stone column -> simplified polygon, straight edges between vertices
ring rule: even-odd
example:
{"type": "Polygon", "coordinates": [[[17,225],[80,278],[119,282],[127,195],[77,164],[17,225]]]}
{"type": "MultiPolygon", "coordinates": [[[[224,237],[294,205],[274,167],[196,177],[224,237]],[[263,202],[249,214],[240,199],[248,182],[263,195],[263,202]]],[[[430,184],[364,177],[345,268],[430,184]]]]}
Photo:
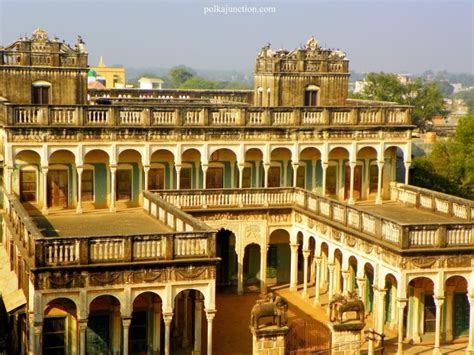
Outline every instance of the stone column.
{"type": "Polygon", "coordinates": [[[261,161],[255,161],[255,181],[256,179],[255,187],[262,187],[261,184],[260,171],[260,167],[261,161]]]}
{"type": "Polygon", "coordinates": [[[182,347],[184,348],[188,347],[189,343],[188,334],[189,325],[188,324],[188,302],[189,290],[185,290],[184,292],[183,290],[183,305],[184,311],[183,309],[184,317],[183,336],[182,343],[182,347]]]}
{"type": "Polygon", "coordinates": [[[5,191],[7,194],[11,194],[12,192],[12,178],[14,167],[12,166],[6,166],[5,169],[5,191]]]}
{"type": "Polygon", "coordinates": [[[260,293],[262,294],[266,294],[267,290],[266,284],[267,266],[267,255],[269,246],[267,245],[263,245],[260,249],[261,253],[260,262],[260,293]]]}
{"type": "Polygon", "coordinates": [[[355,171],[356,164],[355,162],[351,162],[349,163],[350,171],[350,190],[348,204],[353,204],[355,203],[354,194],[354,189],[355,171]]]}
{"type": "Polygon", "coordinates": [[[159,302],[154,302],[153,305],[153,352],[154,354],[158,354],[160,353],[161,341],[160,337],[161,333],[161,303],[159,302]]]}
{"type": "Polygon", "coordinates": [[[208,355],[212,355],[212,350],[213,343],[212,339],[213,333],[213,320],[215,316],[216,310],[206,310],[207,326],[207,353],[208,355]]]}
{"type": "MultiPolygon", "coordinates": [[[[412,319],[413,331],[413,342],[415,343],[419,343],[421,342],[420,331],[420,305],[421,289],[419,288],[415,288],[414,290],[413,309],[412,313],[413,315],[412,319]]],[[[411,311],[411,309],[408,310],[411,311]]]]}
{"type": "Polygon", "coordinates": [[[293,187],[297,187],[297,172],[299,165],[299,163],[292,163],[293,173],[293,187]]]}
{"type": "Polygon", "coordinates": [[[149,182],[149,176],[150,166],[146,165],[143,167],[144,175],[144,185],[142,189],[142,192],[146,190],[148,190],[149,182]]]}
{"type": "Polygon", "coordinates": [[[310,250],[305,250],[303,251],[304,261],[304,285],[302,295],[303,298],[308,298],[308,296],[309,296],[307,292],[308,284],[307,280],[308,278],[308,261],[310,254],[310,250]]]}
{"type": "Polygon", "coordinates": [[[164,354],[166,355],[170,355],[170,344],[171,328],[171,324],[173,316],[173,313],[169,312],[167,313],[163,313],[163,317],[165,326],[165,345],[164,354]]]}
{"type": "Polygon", "coordinates": [[[409,171],[411,164],[411,162],[409,161],[405,161],[404,165],[405,167],[405,184],[409,185],[409,171]]]}
{"type": "Polygon", "coordinates": [[[375,301],[376,308],[376,312],[374,312],[375,318],[375,329],[378,333],[382,334],[384,333],[384,329],[385,307],[385,301],[386,289],[379,289],[374,287],[374,294],[376,298],[376,303],[375,301]]]}
{"type": "MultiPolygon", "coordinates": [[[[333,262],[332,264],[328,264],[329,275],[328,286],[328,302],[329,302],[334,294],[334,275],[335,265],[333,262]]],[[[328,309],[329,311],[329,308],[328,309]]]]}
{"type": "Polygon", "coordinates": [[[78,214],[82,213],[82,181],[83,167],[80,167],[80,166],[76,168],[77,170],[77,185],[78,187],[77,192],[77,196],[76,213],[78,213],[78,214]]]}
{"type": "Polygon", "coordinates": [[[238,265],[237,266],[237,293],[238,295],[242,295],[243,293],[243,267],[244,251],[240,252],[242,253],[237,254],[238,265]]]}
{"type": "Polygon", "coordinates": [[[43,322],[35,322],[34,325],[34,350],[33,354],[36,355],[42,355],[42,349],[43,351],[42,345],[43,333],[42,335],[43,326],[43,322]]]}
{"type": "Polygon", "coordinates": [[[299,245],[297,244],[290,244],[291,252],[290,273],[290,291],[297,291],[297,286],[298,280],[297,275],[298,269],[297,271],[298,265],[298,249],[299,245]]]}
{"type": "Polygon", "coordinates": [[[87,324],[88,320],[86,319],[78,319],[79,339],[79,354],[82,355],[86,355],[86,336],[87,324]]]}
{"type": "Polygon", "coordinates": [[[43,215],[47,215],[48,213],[48,202],[47,204],[48,198],[48,183],[47,179],[48,173],[48,167],[42,167],[41,172],[42,170],[43,186],[43,202],[42,213],[43,215]]]}
{"type": "Polygon", "coordinates": [[[469,334],[468,345],[466,351],[467,354],[472,355],[474,354],[474,296],[469,294],[468,299],[470,308],[469,313],[469,334]]]}
{"type": "Polygon", "coordinates": [[[377,191],[376,204],[382,204],[382,194],[383,174],[383,169],[384,163],[383,161],[377,163],[378,169],[378,180],[377,191]]]}
{"type": "Polygon", "coordinates": [[[207,176],[208,164],[202,164],[203,178],[203,188],[204,190],[208,187],[206,185],[207,183],[207,176]]]}
{"type": "Polygon", "coordinates": [[[404,308],[406,307],[407,303],[407,299],[399,299],[401,298],[397,299],[398,320],[398,340],[397,351],[397,355],[403,355],[403,328],[404,308]]]}
{"type": "Polygon", "coordinates": [[[326,172],[329,164],[327,163],[329,162],[322,162],[322,193],[321,191],[322,196],[326,196],[326,172]]]}
{"type": "Polygon", "coordinates": [[[203,301],[199,298],[198,297],[195,301],[195,316],[194,323],[195,321],[194,328],[194,339],[193,354],[197,355],[201,354],[201,331],[202,317],[203,301]]]}
{"type": "Polygon", "coordinates": [[[342,270],[341,273],[342,273],[343,281],[343,294],[347,296],[350,290],[349,284],[350,278],[350,271],[348,270],[342,270]]]}
{"type": "Polygon", "coordinates": [[[176,176],[176,189],[179,190],[180,188],[180,184],[181,168],[182,168],[181,164],[175,164],[176,176]]]}
{"type": "Polygon", "coordinates": [[[433,354],[441,354],[440,346],[441,330],[441,324],[442,306],[444,302],[444,297],[435,297],[434,300],[436,308],[436,320],[435,343],[433,351],[433,354]]]}
{"type": "Polygon", "coordinates": [[[244,164],[238,164],[239,179],[238,184],[238,188],[242,188],[243,186],[243,173],[245,166],[244,164]]]}
{"type": "Polygon", "coordinates": [[[264,163],[264,187],[267,188],[268,188],[268,181],[269,175],[270,163],[264,163]]]}
{"type": "Polygon", "coordinates": [[[116,204],[115,206],[116,198],[116,175],[117,167],[115,166],[110,166],[110,176],[111,180],[110,189],[110,203],[109,208],[110,212],[116,212],[116,204]]]}
{"type": "Polygon", "coordinates": [[[131,323],[131,317],[122,317],[123,337],[123,355],[128,355],[129,351],[129,331],[131,323]]]}
{"type": "Polygon", "coordinates": [[[321,263],[321,257],[315,257],[316,266],[315,275],[315,291],[314,306],[319,306],[320,304],[320,283],[321,263]]]}
{"type": "Polygon", "coordinates": [[[366,281],[365,277],[357,277],[356,280],[359,292],[359,296],[360,298],[363,302],[366,308],[366,305],[367,307],[365,299],[366,297],[366,281]]]}
{"type": "Polygon", "coordinates": [[[446,325],[446,333],[445,340],[448,341],[452,341],[453,339],[453,311],[454,295],[455,287],[451,286],[450,286],[446,288],[446,317],[445,321],[446,325]]]}
{"type": "Polygon", "coordinates": [[[312,191],[316,191],[317,178],[316,176],[317,168],[316,170],[317,160],[312,160],[312,191]]]}

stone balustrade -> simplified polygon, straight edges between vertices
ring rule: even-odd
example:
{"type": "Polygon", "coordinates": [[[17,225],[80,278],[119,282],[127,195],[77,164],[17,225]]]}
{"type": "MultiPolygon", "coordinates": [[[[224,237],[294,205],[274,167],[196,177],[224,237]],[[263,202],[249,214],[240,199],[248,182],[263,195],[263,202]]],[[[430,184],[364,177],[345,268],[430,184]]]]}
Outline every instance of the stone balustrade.
{"type": "Polygon", "coordinates": [[[135,262],[150,262],[154,261],[171,262],[180,259],[214,258],[216,254],[215,247],[215,232],[206,225],[152,194],[145,192],[145,204],[149,213],[167,225],[171,231],[167,232],[152,234],[116,235],[51,237],[43,235],[18,199],[16,195],[8,195],[6,203],[6,213],[4,221],[5,235],[7,244],[13,243],[30,268],[37,267],[51,267],[71,265],[110,264],[121,264],[135,262]]]}
{"type": "Polygon", "coordinates": [[[298,207],[300,211],[317,220],[323,217],[326,222],[356,235],[362,235],[398,250],[417,250],[424,248],[472,247],[474,243],[473,229],[474,224],[464,221],[457,221],[434,224],[426,223],[402,223],[398,221],[376,213],[369,213],[355,206],[351,205],[298,188],[253,188],[251,189],[222,189],[166,191],[162,190],[153,192],[170,203],[188,211],[220,208],[222,210],[260,207],[261,208],[291,208],[298,207]]]}
{"type": "Polygon", "coordinates": [[[410,109],[405,106],[371,106],[325,107],[313,108],[305,107],[289,108],[281,107],[277,108],[202,104],[179,105],[175,103],[146,105],[117,104],[109,105],[67,106],[55,105],[45,106],[23,105],[13,105],[6,103],[6,116],[4,120],[10,125],[21,126],[107,126],[144,127],[177,126],[211,126],[215,127],[260,126],[267,127],[276,126],[280,127],[347,126],[364,126],[397,125],[405,126],[411,124],[410,109]]]}
{"type": "Polygon", "coordinates": [[[474,201],[469,200],[438,192],[414,186],[393,182],[391,182],[390,191],[391,200],[400,202],[420,208],[463,220],[472,221],[474,214],[474,201]]]}

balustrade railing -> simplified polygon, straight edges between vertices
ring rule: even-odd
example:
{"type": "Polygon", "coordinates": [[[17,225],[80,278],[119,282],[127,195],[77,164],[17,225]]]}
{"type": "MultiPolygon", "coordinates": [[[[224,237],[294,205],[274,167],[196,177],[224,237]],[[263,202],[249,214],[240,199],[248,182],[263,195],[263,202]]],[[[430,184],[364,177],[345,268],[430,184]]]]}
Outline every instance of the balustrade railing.
{"type": "Polygon", "coordinates": [[[213,208],[228,209],[239,208],[270,207],[286,208],[297,207],[308,213],[323,217],[344,228],[348,228],[354,232],[364,234],[402,249],[411,249],[431,247],[455,247],[470,246],[474,244],[473,235],[473,224],[466,222],[446,222],[435,225],[420,223],[402,223],[390,218],[360,209],[356,206],[351,205],[298,188],[252,188],[245,189],[169,190],[154,191],[153,193],[172,204],[188,211],[213,208]]]}
{"type": "Polygon", "coordinates": [[[227,105],[186,105],[175,103],[161,103],[143,105],[118,103],[107,105],[13,105],[6,102],[8,123],[14,125],[63,125],[68,126],[101,125],[105,126],[114,125],[139,126],[167,125],[184,126],[188,125],[199,126],[288,126],[345,126],[368,125],[410,125],[410,112],[408,108],[401,106],[377,106],[369,108],[353,107],[322,107],[318,108],[300,107],[254,107],[244,106],[234,107],[227,105]]]}

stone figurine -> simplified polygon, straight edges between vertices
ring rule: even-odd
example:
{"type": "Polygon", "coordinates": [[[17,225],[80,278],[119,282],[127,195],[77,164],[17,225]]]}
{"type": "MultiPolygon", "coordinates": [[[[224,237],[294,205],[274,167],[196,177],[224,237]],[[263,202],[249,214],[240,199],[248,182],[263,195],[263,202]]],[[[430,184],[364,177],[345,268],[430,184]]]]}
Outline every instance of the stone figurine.
{"type": "Polygon", "coordinates": [[[269,293],[266,298],[258,301],[257,302],[252,309],[251,314],[251,325],[257,330],[259,326],[259,322],[260,318],[265,317],[272,317],[272,325],[275,325],[279,327],[285,326],[287,323],[287,319],[288,303],[286,299],[279,296],[273,297],[273,293],[269,293]]]}
{"type": "Polygon", "coordinates": [[[358,296],[356,291],[352,291],[354,292],[349,292],[348,297],[340,294],[335,294],[332,298],[330,302],[330,321],[335,322],[342,323],[344,313],[349,312],[356,312],[357,315],[355,319],[349,319],[346,321],[356,320],[364,323],[365,315],[365,308],[363,303],[358,296]]]}

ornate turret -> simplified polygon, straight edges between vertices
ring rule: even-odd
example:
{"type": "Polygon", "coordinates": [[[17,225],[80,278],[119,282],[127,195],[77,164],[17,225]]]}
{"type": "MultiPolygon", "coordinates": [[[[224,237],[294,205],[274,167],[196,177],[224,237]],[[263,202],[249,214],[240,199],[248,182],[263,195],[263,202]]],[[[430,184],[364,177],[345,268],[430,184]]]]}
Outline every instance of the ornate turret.
{"type": "Polygon", "coordinates": [[[340,50],[322,49],[315,37],[311,37],[302,48],[289,51],[283,48],[273,52],[269,44],[263,47],[257,57],[255,69],[255,106],[343,106],[347,97],[349,76],[348,67],[348,61],[344,52],[340,50]]]}

